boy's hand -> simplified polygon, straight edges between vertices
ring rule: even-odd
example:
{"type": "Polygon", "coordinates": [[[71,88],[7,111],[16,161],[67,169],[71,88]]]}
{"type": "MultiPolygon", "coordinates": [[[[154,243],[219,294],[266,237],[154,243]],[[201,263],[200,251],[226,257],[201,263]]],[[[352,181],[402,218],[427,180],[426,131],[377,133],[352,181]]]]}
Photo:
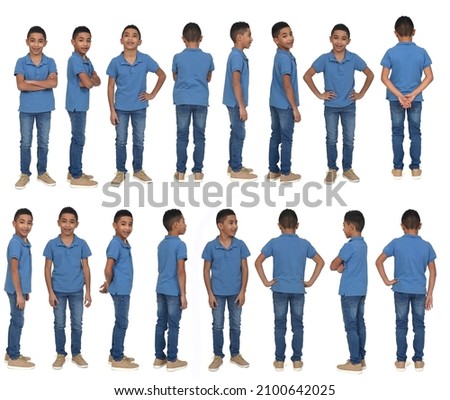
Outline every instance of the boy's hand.
{"type": "Polygon", "coordinates": [[[293,109],[294,122],[297,123],[301,121],[301,116],[299,111],[298,108],[294,108],[296,109],[293,109]]]}
{"type": "Polygon", "coordinates": [[[272,281],[268,281],[264,283],[264,286],[268,287],[272,287],[277,281],[274,279],[270,280],[272,281]]]}
{"type": "Polygon", "coordinates": [[[56,307],[59,303],[59,302],[55,294],[53,293],[49,295],[49,303],[51,307],[56,308],[56,307]]]}
{"type": "Polygon", "coordinates": [[[431,294],[427,294],[426,296],[425,309],[427,310],[431,310],[433,307],[433,298],[431,294]]]}
{"type": "Polygon", "coordinates": [[[209,296],[209,300],[208,298],[209,306],[213,309],[215,309],[217,306],[218,305],[217,300],[216,300],[214,295],[212,294],[210,295],[209,296]]]}
{"type": "Polygon", "coordinates": [[[111,124],[115,126],[118,125],[119,121],[118,117],[116,113],[117,112],[111,112],[110,116],[110,120],[111,124]]]}
{"type": "Polygon", "coordinates": [[[411,107],[411,103],[407,97],[408,96],[401,96],[403,97],[399,97],[398,99],[402,107],[406,109],[411,107]]]}
{"type": "Polygon", "coordinates": [[[360,100],[365,95],[358,93],[360,92],[357,92],[353,90],[350,95],[350,99],[354,101],[360,100]]]}
{"type": "Polygon", "coordinates": [[[384,281],[385,285],[388,286],[392,286],[396,284],[397,282],[398,284],[398,279],[391,279],[393,280],[388,280],[384,281]]]}
{"type": "Polygon", "coordinates": [[[241,307],[244,305],[245,301],[245,294],[246,293],[242,292],[240,293],[239,293],[235,300],[235,304],[236,302],[238,306],[241,307]]]}
{"type": "Polygon", "coordinates": [[[186,309],[188,305],[187,300],[185,295],[181,295],[180,297],[181,303],[180,309],[182,310],[186,309]]]}
{"type": "Polygon", "coordinates": [[[248,119],[248,115],[247,111],[245,107],[239,107],[240,120],[244,122],[248,119]]]}
{"type": "Polygon", "coordinates": [[[336,96],[335,92],[329,91],[325,91],[327,92],[322,93],[317,97],[322,100],[331,100],[335,98],[336,96]]]}
{"type": "Polygon", "coordinates": [[[101,293],[107,293],[108,291],[108,286],[109,286],[106,281],[100,286],[99,291],[101,293]]]}
{"type": "Polygon", "coordinates": [[[90,293],[86,293],[84,303],[85,307],[90,307],[92,301],[90,293]]]}
{"type": "Polygon", "coordinates": [[[345,268],[344,264],[343,263],[335,270],[339,273],[343,273],[343,272],[345,268]]]}
{"type": "Polygon", "coordinates": [[[25,307],[25,303],[27,299],[22,295],[18,295],[17,293],[16,300],[16,306],[18,309],[23,310],[25,307]]]}
{"type": "Polygon", "coordinates": [[[144,101],[151,100],[155,98],[155,95],[151,93],[143,92],[139,94],[139,100],[144,101]]]}

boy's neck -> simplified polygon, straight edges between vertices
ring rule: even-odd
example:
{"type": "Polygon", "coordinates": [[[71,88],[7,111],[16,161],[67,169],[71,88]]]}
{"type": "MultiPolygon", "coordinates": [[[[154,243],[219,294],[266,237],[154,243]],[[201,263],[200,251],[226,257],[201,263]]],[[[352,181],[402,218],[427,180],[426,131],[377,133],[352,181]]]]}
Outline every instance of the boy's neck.
{"type": "Polygon", "coordinates": [[[244,46],[243,46],[239,43],[234,43],[234,47],[239,50],[243,51],[245,50],[244,46]]]}
{"type": "Polygon", "coordinates": [[[179,235],[179,233],[177,231],[173,230],[172,231],[168,231],[167,234],[167,236],[173,236],[178,237],[179,235]]]}
{"type": "Polygon", "coordinates": [[[61,241],[65,244],[68,245],[72,244],[72,243],[74,240],[75,235],[74,233],[70,235],[66,235],[60,234],[61,241]]]}
{"type": "Polygon", "coordinates": [[[198,49],[200,46],[200,42],[191,42],[185,41],[185,44],[186,48],[191,49],[198,49]]]}
{"type": "Polygon", "coordinates": [[[277,44],[277,49],[290,53],[290,49],[287,49],[282,47],[278,45],[277,44]]]}
{"type": "Polygon", "coordinates": [[[296,232],[296,228],[280,228],[283,235],[284,234],[295,234],[296,232]]]}
{"type": "Polygon", "coordinates": [[[233,239],[233,236],[227,235],[222,232],[221,232],[218,237],[219,241],[222,245],[223,247],[227,248],[230,246],[233,239]]]}
{"type": "Polygon", "coordinates": [[[413,37],[411,36],[397,36],[399,42],[405,43],[406,42],[411,42],[413,41],[413,37]]]}
{"type": "Polygon", "coordinates": [[[408,229],[404,228],[403,231],[404,229],[404,234],[412,235],[416,235],[416,237],[419,233],[419,230],[417,229],[408,229]]]}
{"type": "Polygon", "coordinates": [[[135,49],[124,49],[123,52],[124,58],[128,60],[131,59],[133,59],[134,60],[137,56],[138,49],[137,48],[135,49]]]}
{"type": "Polygon", "coordinates": [[[87,59],[87,58],[86,54],[82,54],[79,52],[75,50],[75,54],[76,52],[80,57],[81,55],[82,59],[85,59],[83,60],[87,59]]]}
{"type": "Polygon", "coordinates": [[[36,55],[35,55],[30,52],[29,55],[30,59],[32,60],[34,64],[40,64],[41,60],[42,60],[43,54],[42,52],[36,55]]]}

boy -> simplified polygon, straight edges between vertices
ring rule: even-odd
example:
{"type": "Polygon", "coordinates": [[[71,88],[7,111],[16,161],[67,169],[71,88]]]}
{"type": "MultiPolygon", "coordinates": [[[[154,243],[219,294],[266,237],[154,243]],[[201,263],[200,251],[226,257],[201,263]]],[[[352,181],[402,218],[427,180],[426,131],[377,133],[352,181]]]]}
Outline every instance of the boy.
{"type": "Polygon", "coordinates": [[[26,43],[29,48],[29,53],[17,61],[14,72],[16,79],[17,87],[20,91],[20,98],[19,113],[21,138],[20,151],[21,175],[15,185],[16,189],[24,189],[30,179],[31,148],[33,135],[33,126],[36,121],[37,133],[37,164],[38,180],[48,186],[52,186],[56,184],[47,171],[47,161],[51,114],[55,107],[55,101],[52,89],[57,87],[57,71],[55,61],[43,54],[43,50],[47,43],[46,33],[40,26],[33,26],[28,31],[26,43]]]}
{"type": "Polygon", "coordinates": [[[301,175],[291,172],[291,159],[294,124],[300,122],[301,116],[298,108],[299,104],[299,98],[296,59],[290,51],[294,43],[294,37],[290,26],[285,22],[278,22],[272,26],[272,34],[273,40],[277,46],[277,51],[274,60],[271,88],[270,89],[270,107],[272,126],[272,130],[269,147],[269,172],[266,178],[270,181],[274,181],[280,178],[281,183],[295,182],[301,179],[301,175]],[[277,165],[281,159],[281,168],[277,165]]]}
{"type": "Polygon", "coordinates": [[[212,311],[213,322],[212,326],[214,358],[209,367],[209,371],[217,371],[223,363],[223,345],[224,339],[223,334],[225,307],[228,306],[230,326],[230,351],[231,355],[230,362],[242,368],[248,368],[249,364],[240,353],[240,326],[242,307],[245,302],[245,294],[248,278],[248,270],[247,257],[251,255],[244,242],[235,237],[237,229],[237,220],[234,211],[230,209],[223,209],[216,215],[216,224],[220,233],[215,239],[207,243],[202,254],[204,261],[204,280],[208,296],[208,301],[212,311]]]}
{"type": "Polygon", "coordinates": [[[5,356],[5,360],[9,369],[31,369],[36,365],[30,361],[30,357],[27,357],[20,354],[20,341],[22,330],[24,323],[24,313],[26,301],[30,299],[32,270],[31,247],[28,237],[33,225],[33,217],[31,211],[25,208],[22,208],[16,211],[13,221],[13,226],[16,231],[8,245],[7,252],[7,257],[8,265],[4,289],[9,298],[11,319],[8,331],[8,344],[5,356]]]}
{"type": "Polygon", "coordinates": [[[203,164],[205,148],[205,132],[209,95],[208,83],[210,82],[214,66],[212,56],[208,53],[204,53],[199,47],[202,40],[202,33],[198,24],[190,22],[184,27],[182,39],[186,47],[182,52],[175,55],[173,59],[172,69],[174,81],[173,100],[176,107],[177,135],[176,149],[177,153],[177,160],[175,176],[175,181],[184,181],[186,169],[187,155],[187,148],[189,140],[189,126],[192,118],[194,145],[193,159],[195,164],[192,169],[195,183],[203,180],[203,164]]]}
{"type": "Polygon", "coordinates": [[[346,47],[351,41],[349,28],[343,24],[337,24],[332,29],[330,39],[332,46],[332,51],[318,57],[303,76],[304,80],[313,93],[320,99],[324,100],[324,110],[326,130],[326,143],[328,171],[324,180],[325,184],[333,184],[336,179],[338,168],[336,164],[337,154],[338,128],[339,118],[342,125],[343,145],[342,156],[343,176],[351,182],[359,182],[359,178],[352,169],[356,106],[356,100],[362,99],[373,80],[374,75],[365,62],[357,55],[348,51],[346,47]],[[354,87],[355,83],[354,71],[361,71],[367,76],[360,92],[356,92],[354,87]],[[323,72],[325,89],[323,93],[318,90],[312,78],[317,73],[323,72]]]}
{"type": "Polygon", "coordinates": [[[365,360],[365,353],[366,331],[364,317],[364,308],[368,282],[367,261],[367,246],[361,234],[365,224],[365,220],[363,214],[359,211],[353,210],[347,212],[344,217],[343,230],[346,237],[349,241],[341,248],[337,257],[331,262],[330,269],[333,271],[337,271],[342,274],[340,279],[339,292],[344,323],[347,336],[350,357],[345,364],[341,364],[337,366],[337,371],[356,374],[360,374],[366,367],[365,360]]]}
{"type": "Polygon", "coordinates": [[[66,107],[70,118],[72,130],[72,135],[70,149],[70,163],[67,178],[70,182],[70,187],[95,187],[98,185],[96,181],[92,180],[92,176],[84,174],[82,170],[82,161],[83,149],[85,142],[85,136],[86,118],[89,107],[90,88],[99,86],[101,82],[90,60],[87,55],[91,45],[91,32],[86,26],[78,26],[73,32],[71,43],[75,49],[68,61],[67,72],[66,107]]]}
{"type": "Polygon", "coordinates": [[[131,233],[133,228],[133,218],[131,212],[127,210],[118,210],[114,217],[113,227],[116,233],[110,242],[106,251],[107,259],[105,270],[105,282],[100,288],[101,293],[110,293],[114,304],[115,314],[115,322],[112,337],[112,346],[110,352],[109,361],[113,370],[137,370],[140,366],[132,361],[135,359],[124,355],[124,344],[125,336],[128,325],[128,318],[130,302],[130,297],[133,281],[133,265],[131,251],[131,247],[127,239],[131,233]]]}
{"type": "Polygon", "coordinates": [[[306,240],[301,238],[296,234],[299,224],[295,211],[287,209],[280,213],[278,224],[282,235],[272,239],[262,248],[261,253],[255,261],[255,266],[259,276],[264,285],[271,288],[273,298],[275,334],[275,359],[273,363],[275,370],[282,371],[284,367],[286,344],[285,340],[288,305],[290,308],[292,329],[293,335],[292,344],[293,354],[291,358],[294,371],[301,371],[303,364],[302,358],[303,336],[303,315],[305,288],[313,285],[320,273],[324,265],[324,261],[311,244],[306,240]],[[273,277],[269,282],[263,269],[263,263],[268,257],[273,257],[273,277]],[[308,281],[304,280],[306,262],[309,257],[316,263],[313,273],[308,281]]]}
{"type": "Polygon", "coordinates": [[[81,354],[82,319],[83,315],[83,305],[88,308],[91,304],[90,279],[90,270],[87,258],[92,255],[89,247],[85,241],[75,235],[74,231],[79,225],[77,212],[71,207],[65,207],[60,211],[57,223],[60,229],[60,233],[56,238],[49,241],[46,246],[43,253],[45,257],[45,279],[49,296],[49,303],[54,313],[54,332],[57,356],[52,366],[56,370],[62,369],[66,359],[67,353],[65,349],[66,337],[65,333],[66,319],[66,309],[68,304],[70,312],[71,330],[71,346],[72,362],[80,368],[85,368],[89,366],[81,354]],[[83,297],[83,289],[85,285],[85,293],[83,297]]]}
{"type": "Polygon", "coordinates": [[[158,246],[158,277],[156,290],[157,294],[157,322],[155,330],[155,355],[154,368],[160,368],[166,365],[166,369],[170,372],[182,369],[187,366],[187,362],[177,359],[179,324],[183,310],[187,308],[186,291],[186,281],[185,262],[187,259],[187,251],[185,243],[178,237],[186,232],[186,224],[183,215],[179,209],[173,209],[165,212],[163,219],[163,224],[168,233],[158,246]],[[166,346],[165,333],[168,329],[167,344],[167,357],[164,351],[166,346]]]}
{"type": "Polygon", "coordinates": [[[406,363],[408,320],[409,309],[411,307],[414,336],[413,346],[414,350],[413,360],[416,371],[422,371],[424,367],[423,356],[425,333],[424,318],[426,310],[430,310],[433,306],[433,294],[436,278],[436,267],[435,262],[436,254],[431,244],[422,239],[418,234],[421,227],[420,215],[414,210],[406,210],[402,216],[401,225],[404,235],[391,241],[376,260],[376,266],[384,283],[392,288],[394,295],[396,318],[396,329],[397,359],[395,363],[396,369],[401,372],[405,370],[406,363]],[[394,256],[394,279],[389,279],[385,273],[384,263],[390,256],[394,256]],[[428,267],[428,288],[426,288],[426,271],[428,267]]]}
{"type": "Polygon", "coordinates": [[[117,172],[110,185],[118,187],[124,181],[127,170],[125,166],[127,155],[126,145],[127,141],[129,120],[131,119],[133,139],[133,177],[144,183],[150,183],[151,179],[142,168],[144,144],[144,136],[146,121],[146,110],[148,106],[148,101],[154,99],[164,82],[166,77],[165,73],[151,57],[137,50],[142,42],[140,30],[134,25],[128,25],[123,30],[120,41],[123,46],[123,52],[118,56],[112,59],[107,69],[108,81],[108,99],[110,111],[110,121],[116,128],[116,166],[117,172]],[[147,93],[147,72],[155,73],[158,78],[152,91],[147,93]]]}
{"type": "Polygon", "coordinates": [[[431,60],[426,50],[417,46],[412,40],[415,33],[414,24],[408,16],[400,16],[395,23],[395,34],[399,42],[387,51],[381,62],[382,70],[381,80],[387,88],[386,97],[389,101],[392,125],[393,165],[392,174],[395,179],[401,179],[403,172],[403,159],[404,155],[403,146],[405,113],[407,114],[410,145],[411,164],[409,166],[413,179],[420,179],[422,172],[420,168],[421,144],[421,132],[420,127],[422,104],[423,99],[422,92],[433,81],[433,75],[431,67],[431,60]],[[422,79],[422,72],[425,77],[422,79]]]}
{"type": "Polygon", "coordinates": [[[227,107],[230,120],[229,158],[227,171],[230,176],[231,180],[240,180],[251,181],[257,178],[252,169],[243,167],[242,162],[242,153],[244,141],[246,133],[245,128],[245,122],[248,117],[246,108],[248,104],[249,76],[249,69],[248,60],[243,49],[248,49],[252,42],[251,30],[248,23],[244,22],[235,22],[230,29],[230,36],[234,45],[229,56],[227,62],[223,98],[223,104],[227,107]]]}

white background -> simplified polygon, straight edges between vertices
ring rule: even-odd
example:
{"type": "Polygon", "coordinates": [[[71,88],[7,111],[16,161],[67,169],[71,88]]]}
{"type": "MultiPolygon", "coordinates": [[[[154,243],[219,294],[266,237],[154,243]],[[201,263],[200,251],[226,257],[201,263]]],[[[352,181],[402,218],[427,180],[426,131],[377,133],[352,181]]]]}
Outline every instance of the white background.
{"type": "MultiPolygon", "coordinates": [[[[0,247],[4,255],[13,230],[11,220],[18,207],[29,207],[35,216],[31,236],[33,259],[33,291],[26,307],[21,352],[32,357],[37,367],[31,371],[0,370],[0,381],[5,395],[113,398],[113,387],[197,386],[247,387],[249,399],[256,396],[257,385],[335,385],[335,398],[357,399],[369,394],[433,399],[446,390],[442,374],[449,358],[448,338],[443,335],[448,324],[448,300],[444,295],[448,274],[446,266],[449,255],[442,233],[447,224],[444,163],[448,142],[441,89],[449,87],[448,74],[443,71],[446,21],[442,2],[389,2],[363,3],[351,0],[339,2],[251,1],[210,2],[201,0],[161,2],[149,1],[86,3],[48,1],[37,3],[26,0],[4,6],[0,18],[3,29],[1,75],[2,144],[0,150],[0,169],[2,173],[0,224],[0,247]],[[134,231],[130,237],[135,265],[135,277],[125,349],[140,365],[138,372],[112,372],[107,362],[113,324],[113,305],[109,296],[98,294],[105,263],[105,249],[114,232],[111,225],[114,213],[127,204],[109,208],[101,205],[113,201],[102,190],[115,174],[114,129],[110,124],[106,93],[106,68],[110,60],[121,52],[120,35],[125,25],[134,23],[141,29],[143,41],[140,50],[151,55],[169,77],[148,110],[144,167],[154,181],[155,199],[160,202],[164,182],[170,182],[175,168],[175,113],[172,101],[171,63],[173,55],[183,49],[181,34],[183,26],[192,20],[201,26],[204,36],[201,48],[213,55],[216,68],[211,81],[204,183],[215,180],[225,186],[230,183],[225,173],[228,157],[229,124],[226,109],[221,103],[226,60],[232,45],[229,35],[229,27],[238,20],[248,21],[255,41],[246,53],[250,61],[250,101],[243,164],[254,168],[261,180],[266,171],[270,128],[268,97],[275,46],[270,35],[272,24],[284,19],[291,25],[296,39],[293,52],[297,59],[302,120],[295,128],[293,151],[293,171],[302,173],[302,181],[287,190],[286,198],[271,195],[276,207],[265,205],[263,190],[252,190],[262,199],[258,207],[243,207],[239,202],[252,200],[233,189],[234,197],[213,199],[222,203],[215,207],[183,207],[188,227],[184,240],[187,244],[188,309],[182,315],[178,356],[189,361],[188,369],[172,374],[152,369],[156,297],[156,246],[165,234],[161,221],[166,208],[176,206],[169,186],[169,207],[151,207],[132,190],[129,208],[134,214],[134,231]],[[309,207],[303,201],[295,207],[300,219],[299,235],[309,239],[326,261],[326,267],[305,298],[304,371],[293,372],[289,361],[283,373],[274,372],[273,310],[270,291],[262,285],[252,265],[262,246],[272,237],[278,235],[277,218],[294,191],[301,193],[308,182],[322,184],[326,171],[325,137],[322,105],[300,78],[318,56],[332,49],[328,39],[332,27],[339,22],[349,25],[352,41],[348,49],[360,55],[376,75],[366,97],[358,102],[354,168],[362,180],[357,184],[346,183],[339,193],[347,205],[325,205],[325,188],[310,190],[309,201],[323,201],[319,207],[309,207]],[[392,238],[401,235],[400,216],[408,207],[419,210],[423,223],[421,235],[432,243],[438,255],[438,276],[434,299],[435,308],[426,314],[425,371],[417,374],[411,365],[404,374],[395,372],[395,321],[392,292],[380,280],[373,261],[392,238]],[[407,172],[401,182],[391,179],[390,116],[384,88],[380,80],[380,61],[386,50],[396,44],[394,21],[401,15],[410,15],[416,26],[415,42],[427,49],[433,61],[434,81],[424,94],[422,179],[414,182],[407,172]],[[91,246],[92,306],[84,314],[82,350],[90,368],[81,370],[69,362],[59,372],[50,368],[54,359],[53,318],[44,281],[42,252],[47,241],[59,233],[56,221],[61,207],[71,205],[79,212],[80,224],[76,232],[91,246]],[[205,244],[216,236],[215,216],[218,210],[230,206],[236,211],[240,228],[237,236],[246,242],[252,254],[249,258],[250,277],[242,319],[241,352],[251,365],[246,371],[230,364],[227,357],[221,370],[213,374],[206,369],[212,358],[211,316],[203,283],[201,253],[205,244]],[[35,181],[36,146],[33,142],[32,180],[23,192],[13,189],[19,174],[19,151],[18,94],[13,73],[16,60],[27,53],[26,34],[31,25],[40,25],[47,31],[48,43],[44,53],[55,59],[59,73],[59,86],[55,89],[56,109],[52,114],[48,171],[58,184],[50,189],[35,181]],[[360,377],[337,373],[335,366],[349,358],[338,293],[339,275],[329,271],[328,266],[346,240],[342,232],[342,217],[348,209],[360,209],[366,216],[365,238],[369,247],[369,288],[366,305],[367,343],[367,369],[360,377]],[[103,83],[92,90],[84,158],[84,172],[94,174],[100,186],[92,190],[71,190],[66,180],[71,125],[64,107],[66,80],[66,62],[72,51],[70,42],[72,31],[77,25],[87,25],[92,30],[92,46],[89,55],[103,83]]],[[[0,298],[0,339],[6,347],[10,308],[5,295],[0,298]]],[[[290,356],[290,332],[287,334],[287,362],[290,356]]],[[[364,75],[357,73],[357,88],[361,87],[364,75]]],[[[266,274],[271,277],[271,261],[265,263],[266,274]]],[[[388,275],[392,276],[392,259],[386,263],[388,275]]],[[[320,74],[314,78],[318,87],[323,86],[320,74]]],[[[201,201],[202,189],[196,189],[196,201],[201,201]]],[[[405,141],[405,165],[410,162],[405,141]]],[[[151,89],[156,79],[152,74],[148,81],[151,89]]],[[[313,264],[308,264],[306,274],[312,273],[313,264]]],[[[188,168],[192,168],[191,147],[188,168]]],[[[225,352],[229,346],[226,333],[225,352]]]]}

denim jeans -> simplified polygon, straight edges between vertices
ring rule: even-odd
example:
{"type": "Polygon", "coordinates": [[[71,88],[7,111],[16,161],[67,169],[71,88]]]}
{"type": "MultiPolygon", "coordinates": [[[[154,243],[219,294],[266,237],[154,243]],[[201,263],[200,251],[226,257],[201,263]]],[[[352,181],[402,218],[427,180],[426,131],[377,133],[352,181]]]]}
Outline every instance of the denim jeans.
{"type": "Polygon", "coordinates": [[[324,107],[324,113],[326,129],[326,139],[327,161],[329,169],[338,170],[336,162],[337,158],[338,127],[339,117],[342,125],[343,143],[342,164],[344,172],[352,168],[352,163],[354,144],[356,106],[354,102],[348,106],[344,107],[324,107]]]}
{"type": "Polygon", "coordinates": [[[20,341],[22,330],[24,323],[24,310],[17,307],[17,297],[15,293],[13,294],[7,293],[9,299],[10,305],[10,313],[11,317],[8,332],[8,346],[6,352],[11,359],[17,359],[20,355],[20,341]]]}
{"type": "Polygon", "coordinates": [[[396,317],[396,332],[397,354],[397,360],[406,362],[408,322],[408,317],[410,306],[412,313],[412,323],[414,335],[413,343],[414,355],[412,359],[414,361],[421,361],[423,357],[425,334],[425,327],[424,323],[425,311],[425,302],[426,296],[423,294],[410,294],[394,292],[395,309],[396,317]]]}
{"type": "Polygon", "coordinates": [[[240,351],[240,328],[242,307],[239,307],[235,301],[238,295],[234,295],[230,296],[215,296],[217,303],[216,309],[212,309],[213,323],[212,322],[213,341],[213,349],[216,356],[224,357],[223,349],[224,339],[223,331],[224,327],[225,307],[226,303],[228,305],[230,338],[230,353],[232,357],[238,355],[240,351]]]}
{"type": "Polygon", "coordinates": [[[270,106],[271,120],[271,127],[272,131],[269,146],[269,171],[275,173],[281,172],[284,175],[288,175],[291,171],[291,161],[292,145],[294,129],[294,118],[292,109],[282,109],[270,106]],[[281,169],[279,168],[278,163],[281,158],[281,169]],[[278,150],[281,144],[281,151],[278,150]]]}
{"type": "Polygon", "coordinates": [[[72,133],[69,156],[70,160],[69,173],[75,178],[80,178],[82,174],[82,161],[83,149],[85,142],[85,136],[86,120],[87,112],[75,111],[68,111],[69,117],[70,117],[72,133]]]}
{"type": "Polygon", "coordinates": [[[113,330],[112,339],[112,347],[110,351],[112,356],[115,361],[120,361],[124,356],[124,343],[127,327],[128,329],[128,318],[130,303],[130,295],[111,295],[114,304],[115,314],[115,322],[113,330]]]}
{"type": "Polygon", "coordinates": [[[234,172],[239,172],[242,168],[242,156],[243,146],[246,134],[245,126],[245,122],[240,119],[239,107],[227,107],[230,121],[230,130],[229,151],[229,159],[228,163],[231,168],[234,172]]]}
{"type": "Polygon", "coordinates": [[[39,113],[28,113],[20,112],[19,114],[21,138],[20,145],[20,153],[21,173],[30,176],[31,152],[34,122],[36,121],[37,133],[37,171],[39,176],[47,171],[47,161],[51,116],[51,112],[39,113]]]}
{"type": "Polygon", "coordinates": [[[366,330],[364,318],[364,314],[365,296],[341,296],[341,304],[348,345],[350,354],[350,360],[352,364],[359,364],[365,357],[366,330]]]}
{"type": "Polygon", "coordinates": [[[418,101],[412,103],[411,107],[407,109],[403,108],[398,101],[390,101],[390,108],[392,127],[392,144],[394,156],[393,160],[394,168],[397,169],[403,169],[404,165],[403,161],[404,153],[403,147],[404,133],[404,128],[405,112],[407,115],[410,143],[410,151],[411,163],[409,166],[410,169],[416,169],[420,167],[421,145],[421,129],[420,131],[421,118],[422,102],[418,101]]]}
{"type": "Polygon", "coordinates": [[[58,300],[58,303],[54,309],[54,331],[57,354],[61,354],[68,355],[65,350],[66,338],[65,330],[66,322],[66,316],[67,302],[69,306],[71,326],[71,354],[74,356],[81,353],[82,320],[83,312],[83,290],[72,293],[66,293],[54,292],[58,300]]]}
{"type": "Polygon", "coordinates": [[[169,361],[176,361],[178,352],[178,343],[179,325],[182,314],[180,296],[171,296],[157,293],[157,322],[155,330],[155,357],[162,360],[167,359],[169,361]],[[167,342],[167,358],[164,352],[166,346],[165,333],[168,329],[167,342]]]}
{"type": "Polygon", "coordinates": [[[293,354],[291,358],[292,361],[300,361],[302,356],[303,338],[303,321],[304,299],[304,294],[272,292],[274,312],[275,356],[276,361],[285,361],[286,342],[285,339],[287,328],[287,320],[288,306],[290,307],[291,319],[291,328],[293,333],[292,346],[293,354]]]}
{"type": "Polygon", "coordinates": [[[194,165],[192,169],[192,173],[202,172],[205,149],[205,133],[206,121],[208,110],[207,106],[193,105],[176,105],[177,136],[176,146],[177,158],[176,171],[186,173],[187,154],[187,150],[189,139],[189,130],[191,119],[192,117],[194,148],[193,157],[194,165]]]}
{"type": "Polygon", "coordinates": [[[133,145],[132,152],[133,156],[133,160],[132,164],[134,172],[142,171],[144,143],[144,136],[146,124],[146,108],[138,110],[128,111],[116,110],[119,121],[116,127],[116,169],[120,172],[127,172],[126,166],[127,152],[126,148],[128,137],[128,126],[131,118],[133,145]]]}

